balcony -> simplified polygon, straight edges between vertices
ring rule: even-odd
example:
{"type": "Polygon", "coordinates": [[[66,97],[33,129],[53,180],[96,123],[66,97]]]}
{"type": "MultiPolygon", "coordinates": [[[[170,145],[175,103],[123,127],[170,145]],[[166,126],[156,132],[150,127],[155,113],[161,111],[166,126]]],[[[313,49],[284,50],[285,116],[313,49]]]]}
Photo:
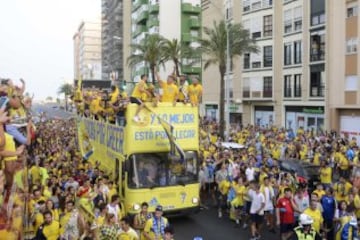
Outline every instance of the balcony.
{"type": "Polygon", "coordinates": [[[190,18],[189,21],[189,27],[192,28],[196,29],[200,28],[200,23],[199,19],[195,18],[190,18]]]}
{"type": "Polygon", "coordinates": [[[150,28],[154,27],[155,26],[159,26],[159,22],[158,18],[153,17],[151,18],[147,21],[147,27],[150,28]]]}
{"type": "Polygon", "coordinates": [[[194,6],[190,3],[183,3],[182,6],[182,11],[185,13],[196,14],[200,14],[201,12],[201,7],[199,6],[194,6]]]}
{"type": "Polygon", "coordinates": [[[139,24],[146,22],[147,18],[148,20],[149,14],[147,10],[143,10],[137,17],[136,19],[136,23],[139,24]]]}
{"type": "Polygon", "coordinates": [[[149,13],[151,14],[155,14],[159,12],[159,4],[153,4],[149,6],[149,13]]]}
{"type": "Polygon", "coordinates": [[[185,33],[183,34],[182,35],[182,41],[185,42],[193,42],[198,40],[199,36],[194,36],[189,33],[185,33]]]}
{"type": "Polygon", "coordinates": [[[137,29],[133,32],[133,37],[135,37],[140,34],[144,32],[147,32],[148,29],[147,28],[145,25],[139,25],[135,28],[137,29]]]}
{"type": "Polygon", "coordinates": [[[136,0],[132,7],[132,11],[136,11],[139,7],[145,4],[148,4],[148,0],[136,0]]]}
{"type": "Polygon", "coordinates": [[[190,65],[184,65],[181,67],[182,73],[191,74],[200,74],[201,72],[201,67],[197,67],[190,65]]]}

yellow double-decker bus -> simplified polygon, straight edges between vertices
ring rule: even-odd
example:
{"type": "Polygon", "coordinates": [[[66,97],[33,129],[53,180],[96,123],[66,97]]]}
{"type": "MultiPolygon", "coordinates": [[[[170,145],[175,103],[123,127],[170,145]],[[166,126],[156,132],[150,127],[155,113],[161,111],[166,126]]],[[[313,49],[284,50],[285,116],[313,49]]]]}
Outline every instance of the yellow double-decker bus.
{"type": "Polygon", "coordinates": [[[138,105],[134,104],[128,104],[125,116],[126,122],[125,126],[119,126],[87,118],[78,117],[78,142],[83,156],[89,157],[90,162],[99,164],[99,168],[107,173],[117,184],[121,202],[122,211],[127,214],[134,214],[140,211],[141,202],[148,202],[150,211],[154,211],[157,205],[162,205],[165,213],[169,215],[176,214],[185,214],[197,211],[199,207],[198,157],[199,147],[199,128],[198,109],[189,105],[174,106],[169,103],[159,103],[157,107],[148,106],[139,113],[140,121],[134,122],[133,118],[138,105]]]}

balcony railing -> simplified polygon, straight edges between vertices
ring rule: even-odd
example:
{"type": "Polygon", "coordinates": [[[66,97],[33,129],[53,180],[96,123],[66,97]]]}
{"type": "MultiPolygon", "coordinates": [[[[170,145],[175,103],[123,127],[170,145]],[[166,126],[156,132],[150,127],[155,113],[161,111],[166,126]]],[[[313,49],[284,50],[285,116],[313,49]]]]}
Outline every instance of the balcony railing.
{"type": "Polygon", "coordinates": [[[182,11],[186,13],[199,14],[200,14],[201,10],[201,7],[199,6],[194,6],[190,3],[183,3],[182,6],[182,11]]]}
{"type": "Polygon", "coordinates": [[[189,27],[192,28],[200,28],[200,23],[199,19],[191,18],[189,20],[189,27]]]}
{"type": "Polygon", "coordinates": [[[310,89],[310,97],[324,97],[325,95],[325,86],[311,86],[310,89]]]}

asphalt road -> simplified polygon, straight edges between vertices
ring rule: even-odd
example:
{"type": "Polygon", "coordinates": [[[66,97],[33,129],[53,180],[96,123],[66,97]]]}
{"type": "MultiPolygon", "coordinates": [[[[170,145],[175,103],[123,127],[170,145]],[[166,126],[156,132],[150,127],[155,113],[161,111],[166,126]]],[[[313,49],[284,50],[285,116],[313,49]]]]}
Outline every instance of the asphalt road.
{"type": "MultiPolygon", "coordinates": [[[[216,209],[212,208],[213,209],[203,210],[199,213],[195,215],[169,219],[175,230],[175,234],[174,238],[177,240],[193,240],[197,236],[201,237],[205,240],[246,240],[251,238],[250,231],[248,227],[245,231],[242,227],[238,228],[235,227],[235,223],[226,216],[220,219],[218,218],[216,209]]],[[[279,230],[276,234],[268,232],[268,231],[264,225],[261,239],[268,240],[276,240],[280,239],[279,230]]]]}

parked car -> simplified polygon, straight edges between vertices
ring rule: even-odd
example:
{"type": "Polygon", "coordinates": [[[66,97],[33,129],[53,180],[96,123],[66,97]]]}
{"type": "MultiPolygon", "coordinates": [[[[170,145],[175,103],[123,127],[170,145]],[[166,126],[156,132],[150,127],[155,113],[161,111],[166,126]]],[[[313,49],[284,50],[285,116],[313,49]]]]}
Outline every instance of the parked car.
{"type": "Polygon", "coordinates": [[[320,167],[309,163],[303,162],[302,160],[294,159],[290,159],[288,160],[283,160],[279,161],[279,166],[281,171],[292,173],[297,173],[298,181],[301,182],[306,182],[308,186],[311,191],[316,188],[317,183],[321,182],[320,181],[320,172],[319,174],[320,167]]]}

